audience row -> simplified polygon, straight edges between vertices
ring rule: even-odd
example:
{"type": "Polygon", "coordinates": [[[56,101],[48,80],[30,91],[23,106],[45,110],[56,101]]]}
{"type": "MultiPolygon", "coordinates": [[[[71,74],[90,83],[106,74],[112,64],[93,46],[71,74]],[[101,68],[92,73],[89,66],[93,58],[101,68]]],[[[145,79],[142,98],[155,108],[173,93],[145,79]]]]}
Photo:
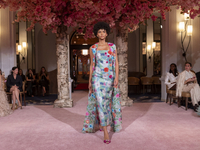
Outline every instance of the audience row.
{"type": "Polygon", "coordinates": [[[197,78],[195,72],[191,70],[192,66],[193,65],[189,62],[186,62],[185,65],[185,69],[183,72],[179,73],[178,72],[176,64],[172,63],[170,66],[170,69],[165,78],[165,83],[167,86],[169,90],[176,90],[176,97],[180,97],[182,96],[182,92],[190,92],[191,96],[191,100],[194,107],[194,111],[198,111],[197,110],[200,104],[200,87],[198,83],[197,82],[197,78]]]}
{"type": "MultiPolygon", "coordinates": [[[[33,97],[32,89],[33,85],[37,85],[37,84],[41,86],[42,87],[43,95],[44,96],[49,83],[49,76],[45,68],[46,67],[42,67],[40,72],[38,75],[33,73],[32,69],[28,69],[28,71],[26,77],[23,73],[22,69],[19,69],[19,72],[17,67],[13,67],[10,75],[8,76],[6,80],[6,84],[7,92],[11,92],[12,94],[13,106],[14,106],[16,99],[18,102],[18,106],[21,107],[21,104],[19,100],[19,92],[23,90],[22,89],[23,82],[26,82],[27,87],[25,92],[29,95],[33,97]]],[[[2,71],[0,69],[0,74],[5,78],[4,74],[2,75],[2,71]]]]}

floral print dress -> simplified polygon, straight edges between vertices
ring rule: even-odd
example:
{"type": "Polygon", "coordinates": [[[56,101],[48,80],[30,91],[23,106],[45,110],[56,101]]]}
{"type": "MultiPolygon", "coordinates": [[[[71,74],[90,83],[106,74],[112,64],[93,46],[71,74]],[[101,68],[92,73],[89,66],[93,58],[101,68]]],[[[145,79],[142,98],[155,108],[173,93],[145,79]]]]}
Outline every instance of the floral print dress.
{"type": "Polygon", "coordinates": [[[115,53],[116,47],[113,43],[108,43],[109,47],[109,50],[101,50],[97,51],[98,44],[96,44],[92,46],[93,58],[93,66],[92,83],[93,93],[89,94],[88,98],[88,102],[86,114],[83,126],[82,132],[86,133],[95,132],[95,125],[107,126],[110,125],[113,129],[113,131],[118,132],[121,130],[121,121],[122,123],[121,108],[120,99],[119,88],[114,88],[115,70],[115,59],[116,61],[115,53]]]}

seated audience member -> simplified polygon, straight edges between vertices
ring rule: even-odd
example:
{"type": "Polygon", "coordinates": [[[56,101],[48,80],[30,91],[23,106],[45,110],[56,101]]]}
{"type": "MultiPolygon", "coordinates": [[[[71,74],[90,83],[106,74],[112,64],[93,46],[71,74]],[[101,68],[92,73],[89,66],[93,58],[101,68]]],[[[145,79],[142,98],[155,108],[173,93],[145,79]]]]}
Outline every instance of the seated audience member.
{"type": "Polygon", "coordinates": [[[32,93],[32,87],[34,83],[35,79],[35,76],[34,76],[31,68],[30,70],[29,68],[28,73],[26,77],[27,85],[27,91],[28,95],[32,96],[33,98],[34,96],[32,93]]]}
{"type": "Polygon", "coordinates": [[[197,81],[200,87],[200,72],[198,72],[196,73],[197,81]]]}
{"type": "Polygon", "coordinates": [[[152,76],[156,76],[160,77],[161,75],[161,67],[159,65],[155,71],[154,70],[154,75],[152,76]]]}
{"type": "Polygon", "coordinates": [[[13,111],[15,108],[15,103],[16,99],[17,99],[19,107],[23,108],[22,107],[22,106],[19,99],[19,94],[21,90],[22,92],[22,79],[20,75],[18,75],[18,69],[17,67],[13,67],[12,70],[12,71],[11,75],[8,76],[7,81],[7,90],[12,93],[13,106],[12,107],[13,111]]]}
{"type": "Polygon", "coordinates": [[[23,75],[23,73],[22,69],[19,69],[19,74],[21,77],[23,82],[24,81],[26,80],[24,73],[23,75]]]}
{"type": "Polygon", "coordinates": [[[176,90],[176,85],[178,74],[177,68],[176,64],[172,63],[170,66],[170,68],[169,72],[167,72],[165,79],[165,83],[167,86],[169,90],[176,90]]]}
{"type": "Polygon", "coordinates": [[[45,95],[47,87],[48,87],[49,81],[49,77],[46,71],[45,67],[42,67],[40,73],[39,80],[40,84],[42,87],[43,97],[45,95]]]}
{"type": "Polygon", "coordinates": [[[190,92],[191,96],[192,103],[194,107],[194,111],[197,111],[197,109],[200,103],[199,104],[200,98],[200,88],[198,84],[197,83],[196,75],[192,72],[191,71],[192,64],[188,62],[186,62],[185,65],[185,70],[179,74],[177,81],[176,96],[182,97],[180,96],[182,96],[182,92],[190,92]]]}

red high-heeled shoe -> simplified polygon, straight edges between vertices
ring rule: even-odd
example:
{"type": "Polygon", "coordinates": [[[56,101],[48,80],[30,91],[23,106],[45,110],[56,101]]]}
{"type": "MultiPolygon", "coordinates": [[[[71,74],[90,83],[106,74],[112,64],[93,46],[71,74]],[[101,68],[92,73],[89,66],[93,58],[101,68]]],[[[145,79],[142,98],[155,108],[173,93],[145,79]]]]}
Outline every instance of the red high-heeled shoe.
{"type": "Polygon", "coordinates": [[[111,143],[111,140],[104,140],[104,143],[107,144],[111,143]]]}

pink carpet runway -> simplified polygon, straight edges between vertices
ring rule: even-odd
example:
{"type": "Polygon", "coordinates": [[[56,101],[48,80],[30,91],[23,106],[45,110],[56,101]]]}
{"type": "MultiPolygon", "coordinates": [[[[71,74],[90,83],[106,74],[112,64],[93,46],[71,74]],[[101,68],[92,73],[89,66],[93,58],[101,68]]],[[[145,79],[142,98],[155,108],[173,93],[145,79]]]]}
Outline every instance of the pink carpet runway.
{"type": "Polygon", "coordinates": [[[36,106],[38,105],[27,106],[17,110],[10,116],[0,118],[0,149],[3,150],[108,150],[183,150],[200,150],[200,145],[199,141],[200,137],[200,119],[193,110],[189,109],[187,112],[182,108],[178,108],[175,104],[171,106],[165,103],[136,103],[131,107],[123,107],[122,117],[123,121],[123,130],[118,133],[109,132],[111,140],[111,143],[107,145],[103,143],[103,132],[97,131],[96,133],[86,134],[81,133],[85,113],[87,104],[87,91],[77,91],[73,94],[74,108],[54,108],[50,105],[36,106]]]}

